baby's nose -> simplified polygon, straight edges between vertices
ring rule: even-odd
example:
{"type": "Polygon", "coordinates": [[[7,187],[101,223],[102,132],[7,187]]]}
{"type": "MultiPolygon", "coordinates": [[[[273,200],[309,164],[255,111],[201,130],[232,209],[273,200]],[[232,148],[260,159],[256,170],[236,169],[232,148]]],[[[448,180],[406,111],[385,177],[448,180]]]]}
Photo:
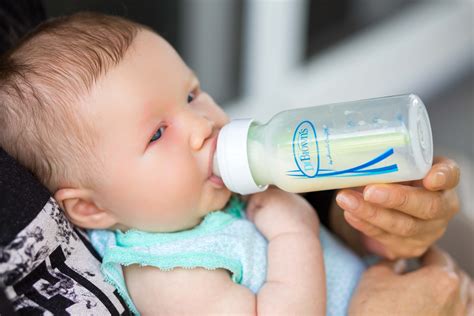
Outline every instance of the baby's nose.
{"type": "Polygon", "coordinates": [[[215,124],[213,121],[204,116],[199,117],[201,118],[195,120],[195,124],[191,127],[190,145],[193,150],[200,150],[205,142],[209,137],[212,137],[215,124]]]}

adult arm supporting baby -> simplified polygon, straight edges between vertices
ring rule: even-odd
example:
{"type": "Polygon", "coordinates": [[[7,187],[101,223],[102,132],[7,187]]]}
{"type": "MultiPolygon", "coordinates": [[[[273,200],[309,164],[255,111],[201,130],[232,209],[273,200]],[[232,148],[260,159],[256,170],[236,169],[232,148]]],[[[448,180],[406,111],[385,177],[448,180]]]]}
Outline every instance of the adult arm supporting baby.
{"type": "Polygon", "coordinates": [[[204,315],[214,314],[267,315],[325,315],[325,284],[322,254],[319,242],[319,224],[313,208],[302,197],[276,189],[271,188],[264,192],[253,195],[248,202],[247,214],[268,240],[268,259],[267,280],[256,296],[247,288],[232,281],[229,272],[223,269],[209,270],[200,268],[192,269],[175,269],[171,271],[162,271],[155,267],[132,265],[124,268],[125,278],[128,290],[134,303],[142,315],[168,315],[181,314],[204,315]]]}

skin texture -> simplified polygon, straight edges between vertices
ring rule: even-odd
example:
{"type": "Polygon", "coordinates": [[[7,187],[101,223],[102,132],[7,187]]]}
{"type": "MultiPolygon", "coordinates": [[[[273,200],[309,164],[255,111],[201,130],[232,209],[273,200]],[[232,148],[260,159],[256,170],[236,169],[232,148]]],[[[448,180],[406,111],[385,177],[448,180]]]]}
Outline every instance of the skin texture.
{"type": "Polygon", "coordinates": [[[209,166],[214,141],[220,128],[228,122],[228,117],[209,95],[200,90],[198,80],[169,44],[159,36],[143,29],[137,36],[121,62],[107,73],[93,88],[87,100],[90,119],[97,128],[100,136],[99,153],[107,163],[104,170],[105,182],[95,190],[87,188],[61,188],[54,196],[63,206],[72,222],[79,226],[89,228],[109,228],[115,226],[124,229],[131,227],[148,231],[168,232],[190,228],[198,224],[204,215],[225,205],[231,194],[225,187],[220,187],[209,181],[209,166]],[[161,137],[150,143],[151,137],[162,127],[161,137]]]}

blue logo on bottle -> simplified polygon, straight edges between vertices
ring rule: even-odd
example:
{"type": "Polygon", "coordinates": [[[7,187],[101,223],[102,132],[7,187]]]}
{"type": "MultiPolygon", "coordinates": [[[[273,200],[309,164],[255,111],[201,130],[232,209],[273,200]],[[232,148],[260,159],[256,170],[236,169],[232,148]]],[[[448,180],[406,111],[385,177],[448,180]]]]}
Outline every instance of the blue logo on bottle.
{"type": "Polygon", "coordinates": [[[323,162],[322,166],[316,129],[312,122],[305,120],[298,124],[293,135],[292,144],[293,156],[297,169],[287,171],[287,175],[291,177],[301,178],[340,177],[348,177],[371,176],[384,174],[388,173],[397,172],[398,168],[397,164],[392,164],[381,166],[379,165],[383,163],[388,163],[388,159],[394,154],[394,148],[389,148],[374,158],[366,162],[347,169],[340,170],[328,168],[334,164],[331,162],[323,162]]]}
{"type": "Polygon", "coordinates": [[[292,143],[295,162],[300,172],[307,177],[315,177],[318,173],[320,164],[318,143],[316,130],[313,124],[309,121],[302,121],[296,128],[293,137],[292,143]]]}

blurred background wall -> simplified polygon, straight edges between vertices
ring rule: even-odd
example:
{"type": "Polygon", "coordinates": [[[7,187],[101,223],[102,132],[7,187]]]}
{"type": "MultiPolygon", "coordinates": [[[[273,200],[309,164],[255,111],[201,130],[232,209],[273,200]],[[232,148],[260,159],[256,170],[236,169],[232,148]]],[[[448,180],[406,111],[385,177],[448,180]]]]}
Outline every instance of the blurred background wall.
{"type": "Polygon", "coordinates": [[[471,245],[474,239],[474,104],[474,1],[470,0],[256,0],[162,0],[148,1],[126,0],[84,0],[78,1],[44,0],[49,17],[82,10],[93,10],[127,17],[152,27],[171,43],[200,78],[203,89],[209,92],[233,118],[252,117],[262,121],[268,120],[274,113],[286,109],[335,102],[414,92],[421,96],[427,106],[434,135],[435,155],[445,155],[454,159],[461,165],[462,179],[458,190],[461,196],[462,210],[453,221],[440,244],[450,252],[470,274],[474,276],[474,253],[471,245]]]}

